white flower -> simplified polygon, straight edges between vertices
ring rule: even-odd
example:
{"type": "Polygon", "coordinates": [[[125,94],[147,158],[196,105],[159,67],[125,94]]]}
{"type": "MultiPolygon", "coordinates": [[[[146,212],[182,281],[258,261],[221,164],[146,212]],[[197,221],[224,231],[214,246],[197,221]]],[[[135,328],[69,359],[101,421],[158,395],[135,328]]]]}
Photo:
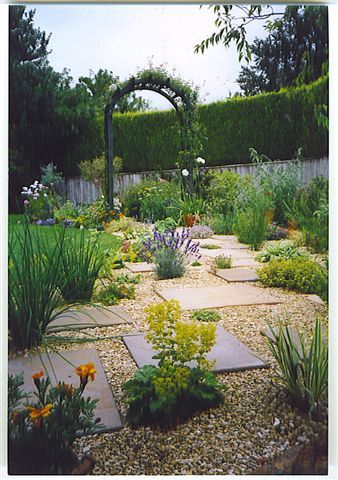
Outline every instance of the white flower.
{"type": "Polygon", "coordinates": [[[182,171],[182,175],[186,177],[189,175],[189,171],[187,169],[183,169],[182,171]]]}
{"type": "Polygon", "coordinates": [[[40,183],[39,186],[38,184],[39,189],[43,189],[44,187],[44,185],[40,183]]]}
{"type": "Polygon", "coordinates": [[[45,197],[49,197],[48,196],[46,193],[42,195],[45,197]]]}
{"type": "Polygon", "coordinates": [[[196,160],[197,163],[201,164],[205,164],[206,161],[204,161],[206,160],[200,157],[199,156],[196,160]]]}
{"type": "Polygon", "coordinates": [[[29,188],[27,192],[28,195],[32,195],[32,190],[29,188]]]}
{"type": "Polygon", "coordinates": [[[82,224],[79,228],[81,229],[79,230],[83,230],[84,228],[84,226],[82,224]]]}
{"type": "Polygon", "coordinates": [[[38,180],[35,180],[34,183],[34,185],[38,185],[39,184],[38,180]]]}
{"type": "Polygon", "coordinates": [[[27,191],[28,189],[29,188],[25,186],[21,188],[24,190],[22,191],[27,191]]]}

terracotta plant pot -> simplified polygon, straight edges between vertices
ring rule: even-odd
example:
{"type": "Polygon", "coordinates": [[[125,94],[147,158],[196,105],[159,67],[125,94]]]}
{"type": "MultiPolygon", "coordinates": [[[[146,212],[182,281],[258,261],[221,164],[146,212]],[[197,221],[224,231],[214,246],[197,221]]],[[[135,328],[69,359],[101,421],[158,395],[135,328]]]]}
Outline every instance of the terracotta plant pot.
{"type": "Polygon", "coordinates": [[[275,213],[275,209],[266,209],[265,211],[265,215],[271,225],[273,222],[273,221],[275,213]]]}
{"type": "Polygon", "coordinates": [[[297,230],[297,223],[294,221],[288,220],[287,227],[288,232],[292,232],[297,230]]]}
{"type": "Polygon", "coordinates": [[[191,227],[195,224],[196,220],[196,215],[188,214],[186,215],[184,215],[183,219],[185,227],[191,227]]]}

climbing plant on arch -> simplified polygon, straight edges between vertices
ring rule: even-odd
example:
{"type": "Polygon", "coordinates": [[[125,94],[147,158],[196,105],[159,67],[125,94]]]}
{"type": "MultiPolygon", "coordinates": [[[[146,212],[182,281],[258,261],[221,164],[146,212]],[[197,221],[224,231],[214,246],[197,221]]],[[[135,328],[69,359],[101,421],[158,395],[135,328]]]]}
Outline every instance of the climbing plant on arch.
{"type": "Polygon", "coordinates": [[[151,68],[139,72],[136,77],[131,77],[116,88],[112,93],[111,98],[105,109],[105,139],[108,180],[108,200],[112,209],[113,204],[114,186],[113,177],[114,173],[113,168],[113,132],[112,128],[114,108],[122,96],[131,92],[139,90],[147,90],[155,92],[161,95],[169,101],[176,111],[180,126],[180,139],[181,143],[180,158],[180,169],[186,168],[191,174],[187,177],[182,178],[182,182],[184,182],[189,194],[193,192],[192,172],[194,167],[194,161],[200,154],[202,150],[202,146],[200,129],[196,114],[196,109],[198,97],[198,92],[180,78],[169,75],[163,67],[155,69],[151,68]]]}

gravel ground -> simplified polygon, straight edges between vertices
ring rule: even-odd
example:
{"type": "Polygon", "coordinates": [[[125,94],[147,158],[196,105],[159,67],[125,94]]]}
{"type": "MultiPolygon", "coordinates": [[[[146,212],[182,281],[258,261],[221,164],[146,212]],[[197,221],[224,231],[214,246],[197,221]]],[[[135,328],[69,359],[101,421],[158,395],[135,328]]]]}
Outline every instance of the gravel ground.
{"type": "MultiPolygon", "coordinates": [[[[224,404],[208,412],[198,414],[172,431],[165,432],[144,428],[133,430],[125,424],[126,405],[124,401],[122,386],[124,382],[131,378],[136,370],[136,366],[121,339],[116,338],[85,344],[84,348],[94,346],[98,351],[124,425],[120,431],[79,438],[75,443],[75,451],[79,455],[90,452],[98,459],[93,473],[98,475],[233,474],[249,474],[266,461],[292,447],[309,441],[315,435],[327,428],[327,421],[315,422],[291,408],[286,397],[271,381],[276,365],[260,332],[268,322],[277,326],[279,318],[289,318],[292,325],[309,335],[317,316],[327,325],[327,307],[310,301],[304,295],[268,287],[269,292],[283,298],[285,302],[278,305],[231,307],[217,309],[222,317],[219,324],[255,351],[265,360],[271,364],[271,368],[216,375],[218,380],[228,386],[224,404]]],[[[133,324],[101,328],[87,329],[88,333],[101,338],[114,337],[127,333],[146,330],[144,307],[162,300],[155,292],[155,287],[183,287],[223,285],[225,281],[200,268],[191,267],[185,277],[178,279],[157,281],[153,273],[142,274],[140,284],[136,285],[136,297],[132,300],[122,300],[119,305],[126,309],[133,319],[133,324]]],[[[82,331],[75,333],[61,331],[60,335],[81,337],[86,334],[82,331]]],[[[79,344],[59,345],[58,349],[77,349],[79,344]]],[[[190,318],[190,312],[183,312],[183,318],[190,318]]]]}

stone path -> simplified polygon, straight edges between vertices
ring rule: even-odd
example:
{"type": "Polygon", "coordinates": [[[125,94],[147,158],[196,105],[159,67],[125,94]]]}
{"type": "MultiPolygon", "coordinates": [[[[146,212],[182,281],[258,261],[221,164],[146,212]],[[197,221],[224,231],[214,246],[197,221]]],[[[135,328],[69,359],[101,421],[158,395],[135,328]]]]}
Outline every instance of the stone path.
{"type": "MultiPolygon", "coordinates": [[[[207,356],[208,359],[215,362],[212,371],[215,373],[230,372],[255,368],[265,368],[269,366],[257,356],[254,352],[232,335],[225,331],[223,327],[218,326],[216,333],[216,344],[212,349],[207,356]]],[[[126,345],[136,364],[140,368],[146,365],[158,365],[158,361],[152,358],[156,352],[152,348],[151,344],[146,341],[144,334],[127,335],[122,338],[126,345]]],[[[190,362],[188,366],[194,366],[196,362],[190,362]]]]}
{"type": "Polygon", "coordinates": [[[259,280],[257,273],[253,270],[242,268],[232,268],[228,269],[218,269],[215,271],[215,275],[229,282],[253,282],[259,280]]]}
{"type": "MultiPolygon", "coordinates": [[[[74,367],[69,364],[59,355],[55,353],[48,354],[57,378],[55,379],[50,363],[46,354],[41,355],[42,361],[39,356],[22,357],[17,359],[9,360],[8,373],[13,375],[22,372],[24,373],[24,381],[23,390],[27,392],[33,392],[36,390],[31,375],[36,372],[42,370],[47,371],[53,385],[60,381],[78,386],[79,382],[79,378],[75,371],[75,367],[93,361],[96,371],[94,382],[89,381],[86,387],[84,396],[99,400],[95,413],[95,418],[100,417],[104,428],[95,430],[101,433],[119,429],[122,427],[121,420],[114,401],[111,390],[97,352],[94,348],[70,351],[64,351],[60,352],[74,367]]],[[[36,400],[32,395],[32,402],[36,400]]]]}
{"type": "Polygon", "coordinates": [[[103,327],[122,324],[131,323],[132,319],[126,311],[119,307],[111,306],[109,307],[86,307],[76,310],[71,311],[67,313],[61,314],[55,318],[52,322],[50,322],[46,329],[47,333],[57,332],[65,330],[76,330],[97,327],[103,327]]]}
{"type": "Polygon", "coordinates": [[[269,294],[263,289],[248,285],[223,285],[221,286],[200,287],[161,289],[157,290],[158,295],[162,298],[167,301],[172,299],[176,299],[180,302],[182,310],[195,310],[205,308],[217,308],[229,306],[268,304],[274,304],[281,303],[283,300],[269,294]]]}
{"type": "Polygon", "coordinates": [[[125,263],[126,268],[132,272],[135,273],[139,273],[152,272],[153,270],[153,264],[152,264],[145,262],[140,262],[138,263],[125,263]]]}

